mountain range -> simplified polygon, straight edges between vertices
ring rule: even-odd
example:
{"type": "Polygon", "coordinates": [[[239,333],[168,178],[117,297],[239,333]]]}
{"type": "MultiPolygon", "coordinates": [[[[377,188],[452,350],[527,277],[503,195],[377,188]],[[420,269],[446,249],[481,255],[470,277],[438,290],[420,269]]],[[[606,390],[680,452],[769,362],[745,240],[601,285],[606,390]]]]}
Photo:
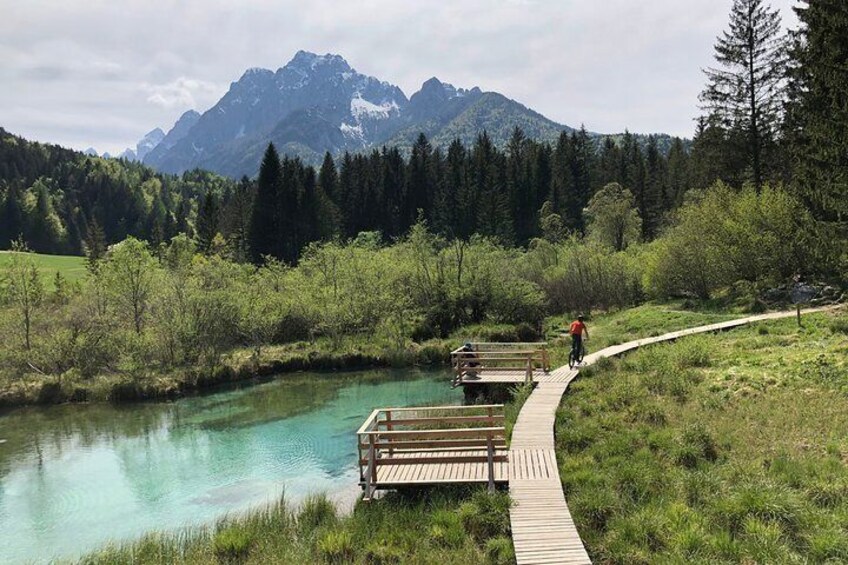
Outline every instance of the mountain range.
{"type": "MultiPolygon", "coordinates": [[[[359,152],[386,145],[408,149],[422,132],[434,146],[445,147],[456,138],[469,146],[484,129],[496,145],[504,145],[517,125],[528,138],[552,142],[564,131],[573,131],[571,127],[557,123],[515,101],[495,92],[485,92],[478,88],[457,88],[434,77],[424,82],[420,90],[408,98],[399,87],[356,71],[339,55],[299,51],[289,63],[275,71],[258,68],[248,69],[213,107],[201,114],[193,110],[184,113],[167,134],[156,128],[146,135],[133,150],[129,149],[121,156],[133,160],[139,160],[163,172],[178,174],[198,167],[233,177],[256,175],[263,154],[269,142],[273,142],[280,152],[298,156],[309,163],[319,163],[326,152],[337,155],[345,151],[359,152]]],[[[663,135],[660,140],[661,145],[671,138],[663,135]]]]}

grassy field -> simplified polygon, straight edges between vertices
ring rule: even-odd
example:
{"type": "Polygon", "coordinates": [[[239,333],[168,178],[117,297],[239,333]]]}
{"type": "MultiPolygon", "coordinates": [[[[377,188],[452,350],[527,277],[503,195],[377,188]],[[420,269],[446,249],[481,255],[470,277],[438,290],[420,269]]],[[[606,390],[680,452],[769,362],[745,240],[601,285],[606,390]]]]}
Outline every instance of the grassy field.
{"type": "Polygon", "coordinates": [[[557,414],[557,444],[562,482],[578,528],[595,563],[812,563],[848,561],[848,359],[848,316],[843,313],[810,315],[800,329],[793,319],[759,324],[721,334],[686,338],[674,344],[653,346],[616,361],[606,361],[585,371],[569,390],[557,414]]]}
{"type": "MultiPolygon", "coordinates": [[[[744,316],[730,307],[718,308],[711,304],[700,304],[690,305],[681,301],[663,302],[664,303],[651,302],[633,308],[607,313],[602,313],[589,317],[586,322],[590,338],[586,343],[587,352],[597,351],[608,346],[636,339],[654,336],[691,327],[714,323],[744,316]]],[[[569,338],[562,336],[572,320],[562,316],[550,317],[546,323],[546,338],[550,346],[552,365],[556,367],[567,363],[571,343],[569,338]]]]}
{"type": "Polygon", "coordinates": [[[509,496],[505,493],[488,494],[483,488],[440,488],[404,494],[392,493],[372,503],[359,503],[351,515],[338,516],[332,503],[322,496],[311,497],[300,508],[293,508],[284,502],[239,518],[223,520],[213,527],[194,529],[171,534],[152,534],[136,542],[106,547],[83,558],[79,562],[87,565],[104,564],[166,564],[175,563],[200,564],[216,563],[261,564],[321,563],[336,564],[362,563],[367,564],[505,564],[515,562],[509,531],[509,496]]]}
{"type": "MultiPolygon", "coordinates": [[[[54,290],[54,280],[57,272],[60,272],[65,279],[69,282],[74,282],[82,280],[86,274],[85,258],[76,256],[52,255],[29,253],[28,254],[34,261],[41,275],[46,290],[54,290]]],[[[0,274],[9,262],[10,254],[8,251],[0,251],[0,274]]]]}

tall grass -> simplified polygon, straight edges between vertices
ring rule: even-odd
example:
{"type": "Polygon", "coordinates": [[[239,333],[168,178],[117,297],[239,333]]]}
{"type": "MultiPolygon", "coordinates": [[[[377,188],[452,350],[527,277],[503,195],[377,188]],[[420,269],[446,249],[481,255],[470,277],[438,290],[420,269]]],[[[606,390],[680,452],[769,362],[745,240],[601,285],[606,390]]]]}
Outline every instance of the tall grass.
{"type": "Polygon", "coordinates": [[[732,563],[845,562],[848,557],[848,449],[843,430],[848,429],[848,365],[844,335],[832,329],[835,315],[810,316],[804,329],[799,329],[789,320],[748,328],[646,348],[574,382],[557,415],[557,447],[561,460],[560,473],[572,513],[593,560],[602,563],[732,563]],[[828,378],[822,378],[821,367],[828,367],[828,378]]]}
{"type": "Polygon", "coordinates": [[[332,502],[322,495],[310,496],[298,508],[281,501],[262,510],[221,520],[214,526],[185,530],[174,533],[154,533],[134,542],[110,545],[80,559],[79,563],[89,565],[113,564],[228,563],[321,563],[336,564],[359,563],[447,563],[468,564],[513,562],[508,513],[510,501],[507,493],[490,494],[481,488],[459,487],[401,493],[393,492],[370,503],[359,503],[351,515],[339,517],[332,502]]]}

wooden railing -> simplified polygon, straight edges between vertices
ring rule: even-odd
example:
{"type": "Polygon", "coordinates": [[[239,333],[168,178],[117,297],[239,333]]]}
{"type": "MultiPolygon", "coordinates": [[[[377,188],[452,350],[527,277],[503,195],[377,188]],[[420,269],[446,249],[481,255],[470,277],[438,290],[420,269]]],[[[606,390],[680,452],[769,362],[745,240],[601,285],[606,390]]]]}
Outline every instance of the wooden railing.
{"type": "Polygon", "coordinates": [[[497,449],[503,450],[507,447],[504,423],[503,405],[478,405],[474,406],[456,406],[375,409],[357,432],[360,475],[360,483],[364,491],[363,500],[371,500],[378,485],[378,467],[390,465],[429,465],[475,463],[487,463],[488,483],[490,491],[495,487],[494,463],[506,461],[506,454],[496,454],[497,449]]]}
{"type": "Polygon", "coordinates": [[[482,373],[511,371],[509,372],[524,371],[526,383],[532,382],[534,371],[539,368],[546,373],[550,371],[547,343],[475,343],[467,344],[453,351],[451,355],[454,372],[453,387],[459,386],[466,377],[472,378],[482,373]]]}

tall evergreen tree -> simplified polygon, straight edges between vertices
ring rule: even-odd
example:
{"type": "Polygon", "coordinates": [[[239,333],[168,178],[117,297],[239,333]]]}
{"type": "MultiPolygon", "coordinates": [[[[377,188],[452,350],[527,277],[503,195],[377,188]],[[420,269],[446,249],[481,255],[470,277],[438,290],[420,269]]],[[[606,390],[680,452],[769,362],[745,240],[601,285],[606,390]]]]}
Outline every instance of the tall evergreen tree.
{"type": "Polygon", "coordinates": [[[210,252],[214,238],[218,234],[220,215],[220,206],[217,198],[211,191],[207,191],[200,206],[199,206],[196,224],[196,237],[198,250],[205,254],[210,252]]]}
{"type": "Polygon", "coordinates": [[[799,194],[816,218],[826,227],[848,230],[848,63],[848,4],[842,0],[815,0],[795,9],[802,25],[794,41],[790,74],[790,97],[787,120],[795,168],[795,184],[799,194]]]}
{"type": "Polygon", "coordinates": [[[690,188],[689,157],[683,142],[680,138],[676,137],[673,141],[667,157],[667,182],[662,205],[663,210],[667,212],[676,208],[682,204],[684,194],[690,188]]]}
{"type": "Polygon", "coordinates": [[[273,144],[269,144],[264,155],[260,168],[257,183],[257,192],[254,202],[250,225],[250,248],[254,261],[259,262],[265,254],[280,258],[278,242],[280,220],[278,212],[278,203],[281,191],[282,177],[281,166],[278,154],[273,144]]]}
{"type": "Polygon", "coordinates": [[[748,158],[751,179],[758,188],[771,173],[770,155],[774,152],[785,92],[786,39],[782,31],[779,11],[763,4],[762,0],[734,0],[731,11],[729,29],[718,38],[715,47],[715,58],[719,66],[705,71],[709,82],[700,97],[706,111],[718,119],[722,127],[743,133],[743,149],[748,158]]]}

